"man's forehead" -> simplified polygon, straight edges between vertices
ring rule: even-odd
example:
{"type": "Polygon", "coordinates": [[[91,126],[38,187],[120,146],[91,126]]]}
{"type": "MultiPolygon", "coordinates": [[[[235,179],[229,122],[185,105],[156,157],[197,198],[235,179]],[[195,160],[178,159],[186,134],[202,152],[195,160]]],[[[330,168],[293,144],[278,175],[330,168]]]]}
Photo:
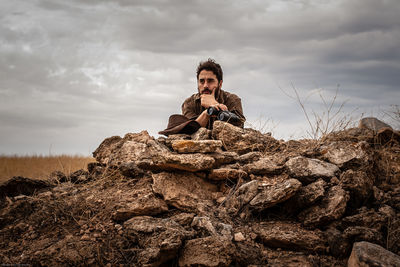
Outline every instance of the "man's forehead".
{"type": "Polygon", "coordinates": [[[217,79],[216,75],[211,71],[206,70],[202,70],[199,74],[199,79],[208,79],[210,78],[217,79]]]}

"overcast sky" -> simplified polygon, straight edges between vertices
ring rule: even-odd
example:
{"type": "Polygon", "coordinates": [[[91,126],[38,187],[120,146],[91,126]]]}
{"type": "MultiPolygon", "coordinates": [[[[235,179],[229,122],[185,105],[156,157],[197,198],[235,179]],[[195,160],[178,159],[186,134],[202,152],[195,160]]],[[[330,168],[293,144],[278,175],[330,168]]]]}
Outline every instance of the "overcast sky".
{"type": "Polygon", "coordinates": [[[296,89],[311,118],[313,112],[322,115],[325,110],[320,93],[329,104],[339,87],[334,111],[345,101],[341,116],[350,114],[358,121],[360,114],[379,117],[391,122],[384,114],[393,105],[398,105],[400,98],[400,0],[223,0],[219,1],[115,0],[111,1],[91,0],[82,1],[68,0],[2,0],[0,4],[0,154],[75,154],[90,155],[106,137],[145,130],[157,138],[157,132],[166,128],[169,115],[181,112],[181,103],[189,96],[197,91],[195,72],[198,63],[210,57],[222,65],[224,76],[223,89],[235,93],[241,97],[247,122],[245,126],[272,133],[277,139],[291,139],[305,137],[310,130],[299,102],[294,99],[296,89]]]}

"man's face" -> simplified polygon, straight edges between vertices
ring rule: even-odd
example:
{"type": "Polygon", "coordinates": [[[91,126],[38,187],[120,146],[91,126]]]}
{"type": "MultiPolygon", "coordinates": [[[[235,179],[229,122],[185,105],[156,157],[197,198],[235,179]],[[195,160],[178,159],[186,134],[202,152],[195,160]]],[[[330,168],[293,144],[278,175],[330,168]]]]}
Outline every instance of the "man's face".
{"type": "Polygon", "coordinates": [[[206,70],[202,70],[199,74],[198,81],[198,89],[200,94],[211,94],[215,97],[215,91],[222,86],[222,81],[218,82],[216,75],[211,71],[206,70]]]}

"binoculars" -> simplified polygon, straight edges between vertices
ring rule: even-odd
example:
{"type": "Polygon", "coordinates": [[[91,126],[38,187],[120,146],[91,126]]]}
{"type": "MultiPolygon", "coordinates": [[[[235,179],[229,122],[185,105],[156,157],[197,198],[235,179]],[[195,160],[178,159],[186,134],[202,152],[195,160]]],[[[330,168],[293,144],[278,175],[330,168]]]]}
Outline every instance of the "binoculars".
{"type": "Polygon", "coordinates": [[[208,115],[213,116],[211,115],[215,115],[217,118],[217,120],[229,122],[236,122],[240,121],[240,118],[236,114],[229,111],[224,111],[216,109],[218,108],[213,107],[209,107],[207,110],[208,115]]]}

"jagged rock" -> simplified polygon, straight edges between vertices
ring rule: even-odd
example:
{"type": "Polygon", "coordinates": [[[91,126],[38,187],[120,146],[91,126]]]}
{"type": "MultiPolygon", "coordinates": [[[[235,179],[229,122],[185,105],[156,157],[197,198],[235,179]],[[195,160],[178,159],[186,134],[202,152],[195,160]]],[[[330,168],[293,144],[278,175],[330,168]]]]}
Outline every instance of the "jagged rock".
{"type": "Polygon", "coordinates": [[[59,171],[54,171],[50,173],[48,180],[52,183],[56,184],[65,182],[67,181],[67,177],[63,172],[59,171]]]}
{"type": "Polygon", "coordinates": [[[373,178],[369,176],[363,171],[358,171],[348,170],[340,175],[340,184],[342,188],[350,192],[351,201],[351,205],[355,207],[359,207],[372,193],[373,182],[373,178]]]}
{"type": "Polygon", "coordinates": [[[346,239],[342,233],[342,232],[337,229],[334,227],[329,227],[325,232],[324,230],[324,235],[329,245],[329,253],[336,257],[343,257],[349,255],[350,255],[352,245],[351,241],[346,239]]]}
{"type": "Polygon", "coordinates": [[[122,163],[119,167],[119,169],[120,173],[126,177],[134,178],[138,177],[143,176],[144,172],[143,170],[139,168],[135,162],[128,162],[126,163],[122,163]]]}
{"type": "Polygon", "coordinates": [[[305,255],[286,255],[288,256],[283,256],[269,260],[268,261],[268,266],[281,267],[299,267],[297,266],[306,267],[311,267],[315,266],[312,261],[310,261],[308,257],[305,255]]]}
{"type": "Polygon", "coordinates": [[[207,182],[193,174],[185,173],[173,173],[161,172],[163,173],[153,174],[153,190],[158,194],[162,195],[167,204],[177,208],[178,209],[191,212],[196,211],[204,205],[211,205],[211,200],[213,200],[213,192],[217,192],[217,186],[207,182]]]}
{"type": "Polygon", "coordinates": [[[173,150],[179,153],[210,153],[215,152],[222,147],[222,142],[219,140],[201,140],[197,141],[193,140],[175,140],[170,143],[173,149],[173,150]]]}
{"type": "Polygon", "coordinates": [[[378,144],[385,145],[387,145],[394,142],[399,143],[400,143],[400,132],[398,131],[396,131],[391,128],[383,128],[378,131],[376,137],[378,144]]]}
{"type": "Polygon", "coordinates": [[[347,203],[349,199],[349,194],[339,186],[332,186],[328,191],[326,195],[322,200],[320,204],[315,205],[301,212],[298,217],[303,224],[307,226],[318,226],[326,224],[334,220],[341,218],[345,211],[347,203]]]}
{"type": "Polygon", "coordinates": [[[237,212],[245,205],[249,203],[257,194],[259,192],[258,189],[260,181],[254,180],[252,181],[244,184],[240,186],[236,192],[226,200],[225,205],[232,213],[237,212]]]}
{"type": "Polygon", "coordinates": [[[70,174],[67,178],[71,183],[74,183],[79,184],[88,182],[89,178],[90,180],[89,173],[89,172],[82,169],[80,169],[70,174]]]}
{"type": "Polygon", "coordinates": [[[364,242],[357,242],[353,244],[353,249],[350,257],[348,261],[348,267],[357,267],[372,266],[387,267],[396,266],[400,266],[400,256],[397,255],[389,251],[378,245],[371,243],[363,241],[364,242]]]}
{"type": "Polygon", "coordinates": [[[343,233],[344,240],[345,239],[350,240],[354,242],[355,241],[366,241],[381,245],[384,245],[384,239],[382,233],[375,229],[370,228],[366,227],[356,226],[351,226],[346,229],[343,233]]]}
{"type": "Polygon", "coordinates": [[[125,222],[123,231],[128,240],[132,240],[135,244],[137,241],[141,249],[138,254],[138,259],[141,266],[157,266],[170,260],[177,256],[184,240],[192,236],[192,233],[188,232],[184,228],[174,221],[168,218],[164,219],[145,216],[137,216],[125,222]]]}
{"type": "Polygon", "coordinates": [[[18,176],[16,176],[1,184],[0,185],[0,199],[7,197],[5,196],[11,197],[21,195],[31,195],[40,190],[48,189],[54,186],[50,183],[43,180],[39,180],[18,176]]]}
{"type": "Polygon", "coordinates": [[[259,184],[259,189],[260,191],[249,203],[250,208],[257,211],[261,211],[274,206],[277,204],[285,201],[292,197],[299,189],[301,187],[301,183],[295,179],[288,179],[281,183],[277,183],[272,185],[267,185],[259,184]]]}
{"type": "Polygon", "coordinates": [[[285,164],[286,168],[288,169],[291,176],[297,178],[302,182],[309,183],[314,181],[319,178],[330,178],[335,176],[339,172],[339,168],[336,165],[322,161],[317,159],[313,159],[307,158],[300,156],[293,158],[289,159],[285,164]]]}
{"type": "Polygon", "coordinates": [[[231,240],[232,240],[232,226],[224,223],[217,222],[213,224],[209,217],[204,216],[200,217],[198,216],[193,219],[191,226],[199,232],[201,232],[203,237],[206,236],[212,235],[217,236],[222,239],[231,240]]]}
{"type": "Polygon", "coordinates": [[[236,152],[226,151],[221,151],[217,152],[208,154],[208,156],[211,156],[215,161],[213,168],[217,168],[222,165],[233,163],[237,161],[238,159],[238,155],[236,152]]]}
{"type": "Polygon", "coordinates": [[[259,160],[263,155],[261,152],[250,152],[239,156],[238,161],[243,164],[248,163],[259,160]]]}
{"type": "Polygon", "coordinates": [[[325,191],[324,187],[328,185],[324,180],[320,179],[315,182],[311,183],[306,186],[302,186],[291,199],[286,202],[285,206],[285,210],[286,208],[289,212],[296,213],[300,209],[308,207],[323,198],[325,191]]]}
{"type": "Polygon", "coordinates": [[[161,155],[169,155],[170,153],[169,149],[164,145],[158,142],[145,131],[138,133],[128,133],[122,138],[114,136],[106,139],[100,145],[93,153],[93,155],[99,163],[107,165],[119,166],[123,163],[136,162],[152,162],[153,157],[161,155]]]}
{"type": "Polygon", "coordinates": [[[183,212],[170,217],[171,219],[184,226],[189,225],[191,224],[195,216],[195,214],[193,213],[185,213],[183,212]]]}
{"type": "Polygon", "coordinates": [[[190,154],[177,154],[167,153],[165,154],[160,154],[154,157],[153,157],[152,161],[138,161],[137,163],[140,168],[150,170],[180,170],[192,172],[202,171],[206,170],[210,170],[215,165],[215,161],[213,157],[204,155],[200,153],[190,154]]]}
{"type": "Polygon", "coordinates": [[[272,158],[270,158],[264,157],[255,162],[247,164],[248,165],[243,166],[243,168],[247,173],[252,174],[258,175],[273,174],[278,174],[282,172],[284,167],[285,166],[280,166],[274,162],[272,158]]]}
{"type": "Polygon", "coordinates": [[[339,142],[334,142],[320,148],[320,153],[322,154],[322,158],[340,167],[344,167],[348,168],[350,166],[355,165],[360,166],[364,165],[368,165],[370,159],[367,152],[363,149],[367,146],[366,142],[361,142],[354,144],[348,141],[343,141],[339,142]]]}
{"type": "Polygon", "coordinates": [[[270,222],[262,223],[252,228],[257,234],[264,244],[269,247],[280,248],[284,248],[296,251],[322,252],[326,252],[328,247],[325,242],[324,237],[321,231],[317,230],[312,231],[304,229],[297,223],[282,222],[276,221],[278,222],[270,222]]]}
{"type": "Polygon", "coordinates": [[[209,267],[226,266],[230,266],[232,261],[232,257],[235,251],[234,246],[231,242],[225,239],[221,239],[215,236],[210,236],[208,237],[200,238],[188,240],[183,247],[182,254],[179,259],[179,266],[185,267],[186,266],[200,266],[209,267]]]}
{"type": "Polygon", "coordinates": [[[212,135],[215,140],[221,140],[225,149],[230,151],[234,151],[240,154],[244,154],[253,151],[263,151],[261,152],[276,150],[279,146],[279,142],[271,136],[261,134],[260,132],[252,129],[244,129],[235,126],[229,123],[217,120],[213,125],[212,135]]]}
{"type": "Polygon", "coordinates": [[[204,127],[201,127],[201,128],[191,135],[191,139],[194,140],[207,140],[211,138],[211,130],[208,129],[204,127]]]}
{"type": "Polygon", "coordinates": [[[219,181],[222,180],[228,180],[226,179],[232,180],[236,180],[241,178],[245,178],[247,177],[247,173],[245,171],[241,170],[226,168],[221,168],[219,169],[213,169],[208,176],[208,179],[219,181]]]}
{"type": "Polygon", "coordinates": [[[113,215],[113,219],[117,221],[124,221],[134,216],[149,215],[156,215],[168,211],[168,207],[165,202],[165,201],[155,196],[151,186],[151,183],[146,181],[141,181],[141,183],[135,184],[134,188],[130,191],[123,191],[119,193],[120,199],[115,208],[116,210],[113,215]]]}
{"type": "Polygon", "coordinates": [[[363,128],[371,130],[375,133],[384,128],[389,128],[391,129],[392,127],[384,122],[374,117],[365,117],[367,118],[362,118],[359,123],[359,128],[363,128]]]}

